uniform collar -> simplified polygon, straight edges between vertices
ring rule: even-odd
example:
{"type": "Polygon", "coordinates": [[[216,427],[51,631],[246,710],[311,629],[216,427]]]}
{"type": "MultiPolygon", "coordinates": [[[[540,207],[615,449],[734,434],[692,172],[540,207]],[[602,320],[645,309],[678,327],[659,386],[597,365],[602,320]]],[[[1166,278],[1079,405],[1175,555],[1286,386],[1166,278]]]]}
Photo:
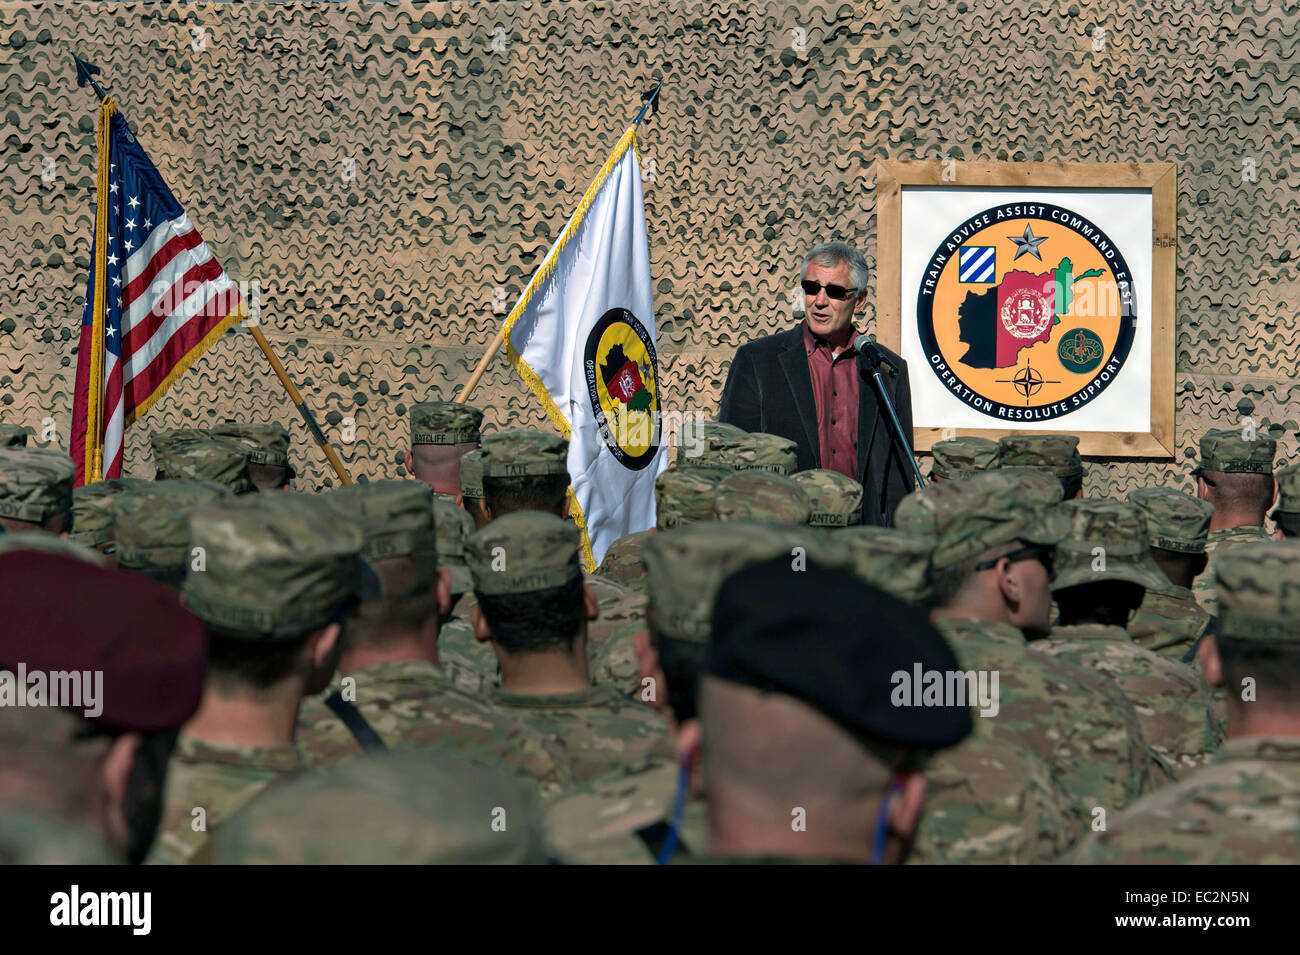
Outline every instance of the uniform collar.
{"type": "Polygon", "coordinates": [[[1026,646],[1028,642],[1021,630],[1010,624],[967,618],[940,618],[934,624],[945,637],[949,637],[956,641],[969,641],[973,639],[983,639],[1020,646],[1026,646]]]}
{"type": "Polygon", "coordinates": [[[1215,764],[1240,760],[1264,760],[1284,762],[1300,762],[1300,738],[1279,736],[1249,736],[1227,740],[1213,756],[1211,761],[1215,764]]]}
{"type": "Polygon", "coordinates": [[[267,770],[278,773],[296,772],[304,767],[305,763],[302,753],[296,746],[280,747],[252,746],[241,746],[215,743],[181,734],[177,740],[172,758],[192,763],[207,762],[235,767],[267,770]]]}

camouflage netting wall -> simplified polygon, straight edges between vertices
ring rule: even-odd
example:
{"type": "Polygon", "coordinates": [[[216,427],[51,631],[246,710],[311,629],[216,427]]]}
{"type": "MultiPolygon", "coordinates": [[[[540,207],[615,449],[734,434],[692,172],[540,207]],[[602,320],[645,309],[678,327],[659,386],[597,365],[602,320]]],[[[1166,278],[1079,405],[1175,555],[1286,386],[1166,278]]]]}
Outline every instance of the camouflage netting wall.
{"type": "MultiPolygon", "coordinates": [[[[1088,465],[1093,494],[1184,481],[1199,431],[1252,416],[1281,440],[1280,459],[1296,458],[1300,151],[1300,15],[1295,4],[1004,0],[735,5],[696,3],[225,4],[2,4],[4,124],[0,198],[0,419],[34,427],[52,417],[66,446],[95,184],[94,95],[74,85],[71,51],[100,66],[125,115],[207,241],[235,279],[260,282],[263,327],[355,474],[400,476],[410,401],[454,394],[499,326],[493,289],[511,305],[655,77],[666,76],[663,113],[641,135],[666,405],[712,414],[735,346],[793,323],[789,295],[803,251],[821,238],[841,235],[875,258],[875,158],[1176,162],[1178,168],[1177,459],[1088,465]]],[[[127,436],[126,471],[150,477],[147,437],[151,429],[271,415],[292,427],[302,486],[328,484],[327,468],[245,330],[229,332],[127,436]]],[[[501,357],[475,395],[493,423],[544,423],[541,411],[501,357]]]]}

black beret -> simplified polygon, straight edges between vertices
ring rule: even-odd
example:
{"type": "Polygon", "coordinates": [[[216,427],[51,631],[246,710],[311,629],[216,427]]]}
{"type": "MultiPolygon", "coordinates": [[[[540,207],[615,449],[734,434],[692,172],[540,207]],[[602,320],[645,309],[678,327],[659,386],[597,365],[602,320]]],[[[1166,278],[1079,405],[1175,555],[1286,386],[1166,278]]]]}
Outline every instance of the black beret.
{"type": "Polygon", "coordinates": [[[790,558],[783,556],[739,570],[723,583],[714,605],[706,672],[726,681],[791,696],[822,712],[854,735],[910,747],[938,749],[954,745],[972,733],[972,719],[967,706],[896,706],[893,702],[898,672],[911,680],[917,669],[945,673],[960,669],[951,648],[929,622],[925,614],[846,572],[809,562],[804,570],[792,570],[790,558]]]}
{"type": "Polygon", "coordinates": [[[28,673],[58,671],[88,671],[102,673],[98,715],[86,713],[102,725],[121,730],[151,731],[179,727],[196,712],[202,695],[207,645],[206,632],[200,621],[181,606],[175,593],[140,574],[95,565],[66,555],[17,550],[0,555],[0,603],[6,617],[0,629],[0,668],[15,674],[21,664],[28,673]]]}

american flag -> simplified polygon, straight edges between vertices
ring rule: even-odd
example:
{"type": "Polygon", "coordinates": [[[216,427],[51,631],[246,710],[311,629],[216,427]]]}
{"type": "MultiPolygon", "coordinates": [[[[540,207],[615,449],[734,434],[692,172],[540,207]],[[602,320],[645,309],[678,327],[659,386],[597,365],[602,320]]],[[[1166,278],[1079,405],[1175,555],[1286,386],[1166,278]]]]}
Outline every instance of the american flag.
{"type": "Polygon", "coordinates": [[[108,163],[107,190],[97,200],[107,206],[106,246],[102,266],[105,290],[102,314],[96,322],[96,276],[100,253],[98,240],[92,237],[92,258],[82,317],[70,451],[77,466],[76,485],[121,476],[124,429],[146,412],[164,392],[230,325],[246,317],[239,289],[218,263],[122,117],[110,104],[102,112],[110,115],[105,157],[102,136],[100,164],[108,163]],[[92,383],[92,360],[99,335],[103,342],[100,382],[92,383]],[[95,447],[102,447],[102,473],[95,474],[95,447]],[[101,421],[97,434],[92,422],[101,421]]]}

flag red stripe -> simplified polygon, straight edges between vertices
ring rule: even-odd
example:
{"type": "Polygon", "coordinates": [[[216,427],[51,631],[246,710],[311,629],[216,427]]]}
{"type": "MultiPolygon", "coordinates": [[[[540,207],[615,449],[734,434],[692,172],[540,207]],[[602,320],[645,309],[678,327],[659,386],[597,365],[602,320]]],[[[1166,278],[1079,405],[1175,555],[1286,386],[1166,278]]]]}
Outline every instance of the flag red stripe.
{"type": "MultiPolygon", "coordinates": [[[[164,346],[149,364],[124,385],[127,398],[126,410],[128,414],[149,397],[163,381],[180,360],[229,314],[230,309],[219,309],[222,313],[214,317],[204,317],[211,306],[212,298],[201,311],[173,333],[164,346]]],[[[214,294],[213,299],[220,297],[214,294]]]]}
{"type": "Polygon", "coordinates": [[[197,230],[192,228],[188,232],[172,237],[159,249],[143,268],[138,276],[128,281],[124,297],[123,310],[124,314],[136,299],[149,288],[153,281],[178,254],[202,244],[202,239],[197,230]]]}
{"type": "MultiPolygon", "coordinates": [[[[184,290],[189,286],[192,291],[207,281],[219,278],[223,273],[221,266],[214,258],[193,267],[171,285],[171,289],[162,299],[176,303],[174,312],[182,307],[185,300],[184,290]]],[[[168,318],[171,313],[162,313],[156,308],[142,319],[124,335],[123,346],[124,356],[135,352],[138,348],[143,347],[157,330],[168,318]]]]}

